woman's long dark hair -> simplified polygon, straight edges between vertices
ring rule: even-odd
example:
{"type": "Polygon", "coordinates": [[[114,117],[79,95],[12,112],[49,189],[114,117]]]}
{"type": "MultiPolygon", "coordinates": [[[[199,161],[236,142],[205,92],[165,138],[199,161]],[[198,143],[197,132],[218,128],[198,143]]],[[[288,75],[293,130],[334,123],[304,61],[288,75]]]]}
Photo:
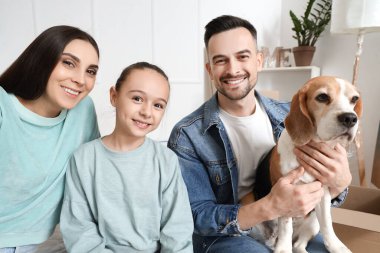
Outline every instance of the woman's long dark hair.
{"type": "Polygon", "coordinates": [[[45,92],[48,80],[53,70],[57,64],[67,44],[76,39],[87,41],[94,47],[99,57],[99,49],[97,44],[91,35],[75,27],[67,26],[61,26],[55,26],[48,29],[41,33],[7,69],[3,73],[0,77],[0,86],[3,87],[6,92],[14,94],[26,100],[33,100],[38,98],[45,92]]]}

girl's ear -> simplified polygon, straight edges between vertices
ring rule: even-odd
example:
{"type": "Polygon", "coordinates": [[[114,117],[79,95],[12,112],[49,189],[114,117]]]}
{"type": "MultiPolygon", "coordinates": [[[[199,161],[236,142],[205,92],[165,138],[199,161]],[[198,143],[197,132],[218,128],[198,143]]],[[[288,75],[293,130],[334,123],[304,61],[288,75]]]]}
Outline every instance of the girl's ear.
{"type": "Polygon", "coordinates": [[[117,93],[115,86],[111,86],[110,91],[109,89],[110,95],[110,101],[112,105],[112,106],[116,107],[117,93]]]}

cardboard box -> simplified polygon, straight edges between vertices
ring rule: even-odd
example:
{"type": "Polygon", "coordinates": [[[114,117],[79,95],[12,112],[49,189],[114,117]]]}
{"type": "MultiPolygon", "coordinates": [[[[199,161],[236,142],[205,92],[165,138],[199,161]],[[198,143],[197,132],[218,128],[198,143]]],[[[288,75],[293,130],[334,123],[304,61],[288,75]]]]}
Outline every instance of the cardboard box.
{"type": "Polygon", "coordinates": [[[380,253],[380,124],[379,122],[379,127],[373,165],[371,182],[379,189],[354,186],[349,186],[349,193],[346,200],[340,208],[332,208],[332,216],[334,229],[337,235],[346,246],[354,253],[380,253]]]}
{"type": "Polygon", "coordinates": [[[343,205],[339,208],[332,208],[332,214],[334,230],[343,243],[354,253],[380,253],[380,190],[362,187],[350,186],[347,198],[343,205]]]}
{"type": "Polygon", "coordinates": [[[374,156],[373,168],[372,172],[372,176],[371,180],[372,182],[376,187],[380,188],[380,121],[379,124],[379,128],[378,130],[377,141],[374,156]]]}

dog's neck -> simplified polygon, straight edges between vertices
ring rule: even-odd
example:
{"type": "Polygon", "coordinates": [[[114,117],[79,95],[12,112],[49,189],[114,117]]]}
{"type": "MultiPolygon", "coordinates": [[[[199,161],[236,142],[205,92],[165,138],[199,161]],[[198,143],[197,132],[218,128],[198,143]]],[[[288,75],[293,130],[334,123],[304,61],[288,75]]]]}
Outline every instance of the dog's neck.
{"type": "MultiPolygon", "coordinates": [[[[279,162],[281,166],[282,174],[284,175],[299,166],[297,159],[294,153],[294,148],[297,147],[289,134],[285,128],[278,142],[278,146],[277,150],[280,158],[279,162]]],[[[339,138],[328,141],[323,141],[333,149],[338,143],[347,149],[349,142],[346,138],[339,138]]],[[[310,182],[315,181],[313,177],[307,173],[305,173],[300,180],[304,182],[310,182]]],[[[322,140],[316,137],[311,140],[318,142],[322,142],[322,140]]]]}
{"type": "Polygon", "coordinates": [[[349,146],[350,142],[347,138],[343,137],[339,137],[331,140],[321,140],[318,136],[314,138],[312,138],[312,142],[313,141],[317,143],[322,142],[326,143],[329,147],[334,148],[335,148],[337,144],[339,144],[347,150],[348,146],[349,146]]]}

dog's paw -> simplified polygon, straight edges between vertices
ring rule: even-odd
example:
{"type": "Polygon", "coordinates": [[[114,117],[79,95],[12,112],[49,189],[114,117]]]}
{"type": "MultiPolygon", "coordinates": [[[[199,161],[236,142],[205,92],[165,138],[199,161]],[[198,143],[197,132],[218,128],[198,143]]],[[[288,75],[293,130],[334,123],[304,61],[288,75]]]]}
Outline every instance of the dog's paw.
{"type": "Polygon", "coordinates": [[[333,238],[327,238],[325,241],[325,245],[329,252],[332,253],[352,253],[336,236],[334,240],[331,239],[333,238]]]}
{"type": "Polygon", "coordinates": [[[309,252],[305,250],[307,249],[295,248],[293,249],[293,253],[307,253],[309,252]]]}
{"type": "Polygon", "coordinates": [[[307,253],[306,249],[308,242],[309,241],[301,240],[296,240],[298,241],[294,242],[293,247],[293,253],[307,253]]]}
{"type": "Polygon", "coordinates": [[[329,251],[331,253],[352,253],[351,250],[350,250],[346,247],[344,246],[340,246],[342,247],[338,247],[330,248],[329,251]]]}
{"type": "Polygon", "coordinates": [[[292,249],[289,250],[289,249],[276,248],[273,252],[276,253],[293,253],[292,249]]]}

